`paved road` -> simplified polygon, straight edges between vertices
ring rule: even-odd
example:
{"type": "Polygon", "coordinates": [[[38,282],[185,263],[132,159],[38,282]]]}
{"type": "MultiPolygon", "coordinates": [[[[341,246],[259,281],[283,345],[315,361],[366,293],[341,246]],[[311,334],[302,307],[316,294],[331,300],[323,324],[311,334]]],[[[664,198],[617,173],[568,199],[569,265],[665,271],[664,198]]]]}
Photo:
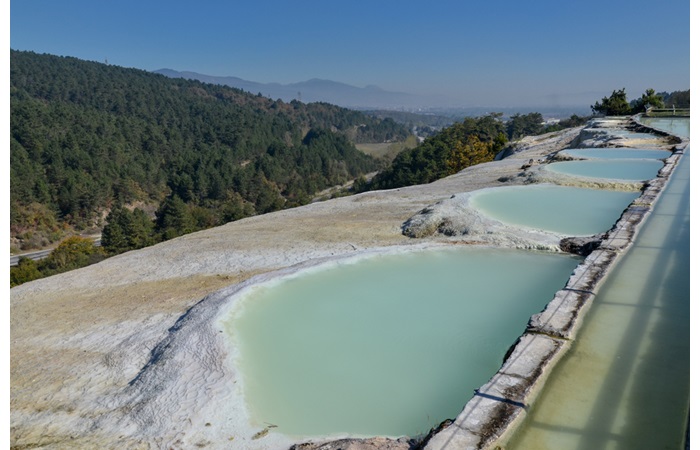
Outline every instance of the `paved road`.
{"type": "Polygon", "coordinates": [[[14,266],[18,264],[19,258],[22,256],[34,260],[39,260],[44,258],[48,256],[53,249],[48,249],[50,250],[45,250],[34,252],[24,254],[20,255],[10,256],[10,266],[14,266]]]}
{"type": "MultiPolygon", "coordinates": [[[[46,258],[50,254],[53,249],[44,250],[18,255],[10,256],[10,266],[16,266],[18,263],[20,257],[25,257],[34,260],[38,260],[46,258]]],[[[101,246],[101,239],[96,237],[95,242],[95,246],[101,246]]]]}

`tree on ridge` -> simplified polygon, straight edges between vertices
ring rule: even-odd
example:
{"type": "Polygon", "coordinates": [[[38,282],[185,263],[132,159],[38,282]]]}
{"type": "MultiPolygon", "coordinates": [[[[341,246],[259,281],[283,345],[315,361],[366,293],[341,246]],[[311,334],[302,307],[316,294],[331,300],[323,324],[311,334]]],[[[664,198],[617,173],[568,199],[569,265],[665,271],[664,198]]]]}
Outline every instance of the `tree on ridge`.
{"type": "Polygon", "coordinates": [[[632,112],[626,96],[625,87],[620,90],[613,90],[612,94],[608,97],[603,97],[600,102],[596,101],[595,105],[591,106],[593,113],[598,113],[609,116],[624,115],[628,115],[632,112]]]}

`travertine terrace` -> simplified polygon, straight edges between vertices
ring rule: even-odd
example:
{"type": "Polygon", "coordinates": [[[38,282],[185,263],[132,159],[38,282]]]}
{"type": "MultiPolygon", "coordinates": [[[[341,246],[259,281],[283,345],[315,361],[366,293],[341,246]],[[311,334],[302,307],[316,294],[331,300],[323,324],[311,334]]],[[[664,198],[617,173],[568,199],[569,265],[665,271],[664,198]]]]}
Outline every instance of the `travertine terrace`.
{"type": "MultiPolygon", "coordinates": [[[[365,193],[255,217],[192,234],[145,249],[129,252],[86,268],[22,285],[11,290],[11,445],[15,448],[237,448],[284,449],[298,443],[299,448],[314,448],[318,443],[299,443],[270,429],[253,429],[245,423],[245,412],[236,384],[236,374],[218,331],[217,319],[234,294],[259,281],[334,258],[346,258],[360,253],[444,245],[495,245],[556,250],[560,236],[523,236],[506,229],[497,241],[489,233],[443,234],[436,228],[409,236],[409,219],[439,212],[438,221],[460,214],[459,209],[444,207],[466,193],[483,188],[534,182],[531,171],[557,151],[574,145],[649,146],[671,150],[685,145],[664,136],[642,142],[611,141],[603,134],[575,129],[521,140],[504,159],[464,169],[459,173],[427,185],[365,193]]],[[[429,448],[440,448],[448,441],[461,448],[490,446],[509,425],[517,422],[520,409],[529,402],[548,369],[566,347],[566,339],[575,336],[577,317],[585,312],[586,294],[577,291],[591,290],[604,275],[605,269],[629,243],[635,228],[663,185],[664,176],[675,164],[672,156],[658,179],[649,184],[602,243],[573,274],[566,289],[556,296],[548,308],[533,317],[499,373],[478,391],[461,415],[426,442],[429,448]]],[[[408,448],[408,439],[381,439],[337,441],[332,448],[408,448]]],[[[592,123],[596,129],[631,125],[627,118],[592,123]]]]}

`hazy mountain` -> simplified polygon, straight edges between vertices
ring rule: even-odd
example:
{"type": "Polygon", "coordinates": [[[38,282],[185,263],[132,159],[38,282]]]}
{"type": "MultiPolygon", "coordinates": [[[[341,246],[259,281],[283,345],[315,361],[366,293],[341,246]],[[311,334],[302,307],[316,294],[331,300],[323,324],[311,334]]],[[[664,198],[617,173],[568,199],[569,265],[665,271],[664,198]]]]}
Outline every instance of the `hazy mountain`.
{"type": "Polygon", "coordinates": [[[181,78],[197,80],[208,83],[224,85],[240,89],[255,94],[259,93],[266,97],[288,101],[296,99],[305,103],[314,102],[325,102],[341,106],[353,108],[382,108],[415,107],[425,105],[427,100],[421,96],[405,93],[387,91],[376,86],[369,85],[362,88],[330,80],[314,79],[302,82],[288,84],[270,83],[258,83],[231,76],[212,76],[186,71],[180,72],[169,69],[161,69],[154,72],[173,78],[181,78]]]}

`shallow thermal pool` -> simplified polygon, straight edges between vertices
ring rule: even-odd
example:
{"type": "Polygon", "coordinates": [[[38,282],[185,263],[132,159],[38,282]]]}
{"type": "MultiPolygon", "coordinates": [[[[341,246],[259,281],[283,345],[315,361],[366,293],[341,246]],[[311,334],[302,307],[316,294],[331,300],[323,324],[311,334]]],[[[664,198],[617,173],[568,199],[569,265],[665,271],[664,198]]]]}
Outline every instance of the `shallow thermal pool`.
{"type": "Polygon", "coordinates": [[[657,118],[643,117],[639,119],[642,124],[662,130],[677,136],[690,138],[690,122],[689,118],[680,117],[670,118],[657,118]]]}
{"type": "Polygon", "coordinates": [[[581,177],[611,179],[629,181],[642,181],[651,179],[656,177],[658,172],[663,166],[664,162],[660,160],[648,159],[609,159],[605,160],[590,160],[557,162],[549,164],[545,167],[546,170],[557,173],[581,177]]]}
{"type": "Polygon", "coordinates": [[[569,149],[561,151],[560,154],[568,155],[575,158],[596,159],[623,159],[627,158],[638,159],[664,159],[670,156],[671,152],[667,150],[639,149],[633,148],[596,148],[590,149],[569,149]]]}
{"type": "Polygon", "coordinates": [[[614,137],[618,137],[626,139],[654,139],[658,138],[658,136],[650,133],[646,133],[628,130],[620,129],[610,129],[606,132],[614,137]]]}
{"type": "MultiPolygon", "coordinates": [[[[561,449],[593,450],[606,449],[690,449],[685,439],[689,420],[691,335],[690,292],[691,283],[690,210],[690,151],[688,147],[631,246],[612,270],[594,298],[591,308],[570,351],[554,370],[536,404],[528,410],[525,423],[504,448],[522,450],[561,449]]],[[[689,119],[645,119],[644,123],[685,136],[689,135],[689,119]]]]}
{"type": "Polygon", "coordinates": [[[569,236],[588,236],[607,231],[612,227],[628,205],[639,196],[640,192],[626,192],[572,187],[544,184],[502,187],[478,191],[471,197],[470,204],[484,214],[505,223],[559,233],[569,236]]]}
{"type": "Polygon", "coordinates": [[[564,285],[580,259],[569,255],[471,247],[455,248],[375,256],[326,265],[256,287],[241,297],[225,327],[238,355],[237,366],[242,373],[243,389],[253,426],[277,425],[276,431],[295,436],[314,436],[336,434],[400,436],[422,434],[444,419],[455,417],[476,390],[500,368],[503,356],[524,329],[530,316],[541,310],[564,285]]]}

